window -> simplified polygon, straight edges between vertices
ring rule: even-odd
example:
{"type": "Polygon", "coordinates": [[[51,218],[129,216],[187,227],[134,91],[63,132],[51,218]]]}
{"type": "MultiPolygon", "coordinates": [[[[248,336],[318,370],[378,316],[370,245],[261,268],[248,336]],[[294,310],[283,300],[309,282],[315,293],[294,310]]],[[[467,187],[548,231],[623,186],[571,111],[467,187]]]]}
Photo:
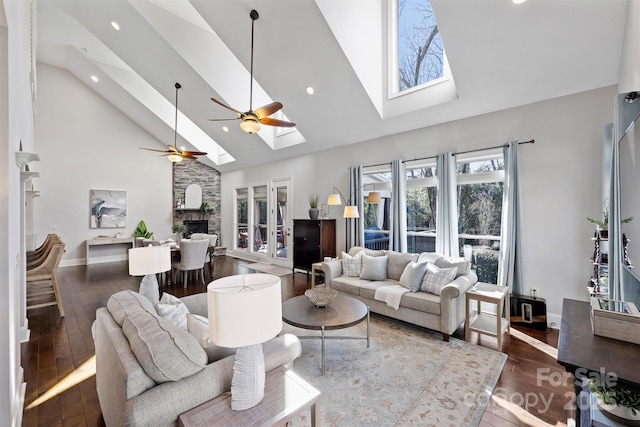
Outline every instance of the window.
{"type": "Polygon", "coordinates": [[[267,232],[268,222],[268,212],[267,185],[264,186],[257,186],[253,188],[254,200],[254,222],[253,220],[254,228],[254,243],[253,252],[267,253],[267,249],[268,231],[267,232]]]}
{"type": "Polygon", "coordinates": [[[504,167],[503,157],[501,153],[487,155],[481,158],[458,160],[457,174],[458,182],[458,227],[461,255],[472,262],[472,267],[478,275],[479,281],[489,283],[497,283],[498,264],[500,245],[504,167]]]}
{"type": "Polygon", "coordinates": [[[363,187],[362,192],[364,199],[363,209],[364,235],[364,247],[376,250],[389,250],[390,210],[391,184],[391,174],[388,165],[383,169],[371,167],[366,168],[363,172],[363,187]],[[380,202],[376,204],[367,203],[368,194],[373,191],[380,192],[380,202]]]}
{"type": "Polygon", "coordinates": [[[396,81],[394,82],[397,92],[401,92],[436,81],[443,78],[445,57],[443,45],[434,14],[429,0],[394,0],[396,6],[393,10],[391,22],[392,36],[396,41],[392,45],[395,49],[396,56],[394,56],[396,81]]]}
{"type": "Polygon", "coordinates": [[[425,164],[417,164],[407,165],[406,173],[407,185],[406,199],[407,219],[407,251],[411,253],[430,252],[435,252],[436,224],[436,210],[437,180],[435,176],[435,163],[429,163],[425,164]]]}
{"type": "Polygon", "coordinates": [[[236,191],[236,235],[237,237],[236,248],[239,249],[247,250],[248,246],[248,188],[238,188],[236,191]]]}

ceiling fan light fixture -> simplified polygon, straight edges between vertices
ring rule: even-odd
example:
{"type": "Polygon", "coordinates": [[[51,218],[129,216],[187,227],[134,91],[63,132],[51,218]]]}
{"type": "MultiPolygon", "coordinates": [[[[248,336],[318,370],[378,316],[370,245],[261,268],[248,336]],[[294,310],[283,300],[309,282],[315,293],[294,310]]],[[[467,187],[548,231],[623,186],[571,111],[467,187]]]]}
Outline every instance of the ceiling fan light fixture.
{"type": "Polygon", "coordinates": [[[183,158],[178,154],[171,154],[168,156],[168,160],[174,163],[177,163],[182,162],[183,158]]]}
{"type": "Polygon", "coordinates": [[[240,125],[241,129],[245,132],[249,134],[253,134],[258,132],[260,130],[260,126],[258,122],[252,119],[245,119],[240,125]]]}

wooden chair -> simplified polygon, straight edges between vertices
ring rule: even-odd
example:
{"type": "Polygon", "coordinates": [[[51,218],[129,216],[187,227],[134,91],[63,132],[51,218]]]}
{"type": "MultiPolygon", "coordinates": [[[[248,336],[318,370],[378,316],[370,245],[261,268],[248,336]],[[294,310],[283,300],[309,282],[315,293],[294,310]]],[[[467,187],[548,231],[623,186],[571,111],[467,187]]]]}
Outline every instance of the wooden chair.
{"type": "Polygon", "coordinates": [[[64,317],[64,310],[56,278],[56,273],[62,256],[65,250],[65,244],[61,242],[53,244],[46,258],[42,263],[26,272],[27,292],[27,310],[53,305],[57,305],[61,316],[64,317]],[[52,293],[56,301],[43,301],[43,299],[49,299],[52,293]],[[40,282],[42,281],[50,281],[50,284],[44,285],[34,282],[40,282]]]}
{"type": "Polygon", "coordinates": [[[39,247],[34,250],[30,251],[26,251],[27,260],[32,259],[39,256],[40,255],[46,250],[48,245],[52,239],[59,239],[59,237],[55,234],[48,234],[43,242],[39,247]]]}
{"type": "Polygon", "coordinates": [[[32,268],[42,263],[47,256],[53,244],[57,243],[61,243],[60,237],[55,234],[49,234],[41,246],[34,251],[30,252],[27,252],[26,256],[27,264],[27,269],[32,268]]]}
{"type": "MultiPolygon", "coordinates": [[[[209,242],[208,238],[207,240],[184,240],[180,242],[180,262],[173,263],[173,269],[178,270],[183,272],[183,277],[184,287],[187,288],[188,272],[191,271],[200,270],[200,274],[203,286],[205,284],[204,273],[204,268],[209,242]]],[[[172,274],[172,276],[177,278],[177,276],[172,274]]]]}

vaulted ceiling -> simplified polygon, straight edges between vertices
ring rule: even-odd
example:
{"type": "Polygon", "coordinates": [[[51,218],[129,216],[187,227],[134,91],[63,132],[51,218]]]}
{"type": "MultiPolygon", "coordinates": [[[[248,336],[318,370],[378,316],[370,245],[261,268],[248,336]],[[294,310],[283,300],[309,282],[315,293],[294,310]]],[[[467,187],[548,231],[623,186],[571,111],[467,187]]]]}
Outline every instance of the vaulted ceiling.
{"type": "Polygon", "coordinates": [[[180,82],[177,146],[210,153],[201,161],[223,172],[366,140],[601,87],[617,83],[628,0],[529,0],[518,6],[510,0],[431,0],[448,58],[455,87],[442,85],[389,99],[387,80],[387,0],[37,0],[37,60],[67,70],[164,144],[174,144],[175,83],[180,82]],[[249,76],[252,8],[261,14],[255,25],[253,108],[275,101],[283,102],[285,118],[296,123],[295,131],[277,135],[272,127],[264,126],[259,134],[249,135],[240,130],[238,121],[214,122],[207,119],[233,117],[234,113],[210,101],[212,96],[241,111],[249,110],[249,76]],[[308,86],[315,88],[315,95],[305,93],[308,86]],[[115,30],[110,22],[117,22],[121,29],[115,30]]]}

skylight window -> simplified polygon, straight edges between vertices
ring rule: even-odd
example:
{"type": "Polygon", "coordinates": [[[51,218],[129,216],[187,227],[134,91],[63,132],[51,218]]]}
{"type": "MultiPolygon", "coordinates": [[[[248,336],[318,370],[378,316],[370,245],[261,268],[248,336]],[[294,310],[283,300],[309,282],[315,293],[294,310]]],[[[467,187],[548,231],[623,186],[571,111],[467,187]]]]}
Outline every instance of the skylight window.
{"type": "Polygon", "coordinates": [[[395,80],[394,84],[395,94],[425,85],[443,78],[445,57],[444,48],[433,11],[429,0],[393,0],[395,4],[395,15],[392,19],[392,28],[396,29],[392,34],[395,38],[395,80]]]}

